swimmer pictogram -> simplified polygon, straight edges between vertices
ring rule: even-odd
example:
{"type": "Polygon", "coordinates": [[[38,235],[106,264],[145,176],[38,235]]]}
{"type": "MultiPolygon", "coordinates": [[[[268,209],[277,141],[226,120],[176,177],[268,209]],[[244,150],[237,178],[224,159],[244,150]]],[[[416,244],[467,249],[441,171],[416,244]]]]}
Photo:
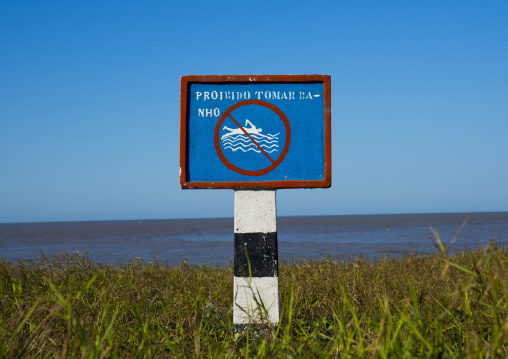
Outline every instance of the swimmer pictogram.
{"type": "Polygon", "coordinates": [[[231,170],[244,175],[255,176],[259,176],[268,173],[277,167],[284,159],[289,149],[289,145],[291,140],[291,134],[289,122],[285,114],[273,104],[260,100],[246,100],[237,103],[226,110],[220,118],[216,126],[214,142],[218,156],[226,167],[231,170]],[[262,106],[272,111],[275,115],[275,121],[281,121],[283,127],[285,131],[285,140],[282,150],[280,147],[279,140],[280,132],[274,133],[263,133],[263,128],[257,126],[246,118],[243,127],[238,120],[233,116],[232,112],[241,107],[249,106],[250,105],[262,106]],[[242,158],[240,157],[240,163],[234,164],[232,162],[224,152],[235,152],[239,151],[245,153],[252,152],[264,157],[269,160],[269,165],[255,170],[252,169],[242,168],[242,158]],[[223,123],[228,119],[232,121],[235,127],[229,127],[223,123]],[[228,131],[223,134],[221,136],[221,131],[228,131]]]}

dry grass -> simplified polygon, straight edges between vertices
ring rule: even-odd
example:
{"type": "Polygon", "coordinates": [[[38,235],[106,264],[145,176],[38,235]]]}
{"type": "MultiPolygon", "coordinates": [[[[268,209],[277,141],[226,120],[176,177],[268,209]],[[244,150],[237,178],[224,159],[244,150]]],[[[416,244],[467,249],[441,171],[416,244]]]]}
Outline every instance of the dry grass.
{"type": "Polygon", "coordinates": [[[376,261],[359,260],[343,263],[330,261],[302,262],[280,265],[280,284],[281,324],[274,338],[264,337],[247,340],[245,336],[234,334],[232,325],[233,277],[232,267],[190,266],[186,263],[170,268],[162,264],[134,262],[117,268],[92,263],[87,257],[67,254],[16,264],[0,261],[0,357],[283,357],[395,358],[399,357],[464,358],[508,357],[508,253],[493,244],[483,250],[464,252],[449,256],[443,246],[438,254],[421,256],[415,254],[399,259],[382,258],[376,261]]]}

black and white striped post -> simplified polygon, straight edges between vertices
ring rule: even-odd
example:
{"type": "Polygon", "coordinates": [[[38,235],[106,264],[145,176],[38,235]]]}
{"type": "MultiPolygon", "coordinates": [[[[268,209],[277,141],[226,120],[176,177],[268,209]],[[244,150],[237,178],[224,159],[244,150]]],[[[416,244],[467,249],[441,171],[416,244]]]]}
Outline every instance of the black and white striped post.
{"type": "Polygon", "coordinates": [[[234,238],[234,298],[233,323],[236,331],[240,332],[251,326],[271,327],[276,328],[279,321],[278,265],[278,253],[276,223],[276,190],[235,190],[234,238]]]}

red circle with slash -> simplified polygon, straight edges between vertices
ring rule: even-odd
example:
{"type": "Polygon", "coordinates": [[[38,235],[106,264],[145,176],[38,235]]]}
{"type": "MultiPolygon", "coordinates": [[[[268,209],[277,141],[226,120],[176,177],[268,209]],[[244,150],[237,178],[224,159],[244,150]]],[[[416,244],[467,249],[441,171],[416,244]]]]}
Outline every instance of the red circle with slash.
{"type": "Polygon", "coordinates": [[[289,149],[291,135],[289,121],[284,113],[276,106],[268,102],[260,100],[245,100],[237,103],[227,109],[218,120],[215,130],[214,141],[217,154],[227,168],[243,175],[254,176],[258,176],[266,174],[276,168],[284,159],[289,149]],[[231,115],[232,111],[242,106],[246,106],[247,105],[258,105],[263,106],[273,111],[278,115],[285,125],[286,133],[285,145],[279,157],[274,161],[247,132],[231,115]],[[238,167],[229,162],[222,151],[220,144],[220,131],[222,124],[229,117],[238,126],[272,163],[271,165],[260,170],[245,170],[238,167]]]}

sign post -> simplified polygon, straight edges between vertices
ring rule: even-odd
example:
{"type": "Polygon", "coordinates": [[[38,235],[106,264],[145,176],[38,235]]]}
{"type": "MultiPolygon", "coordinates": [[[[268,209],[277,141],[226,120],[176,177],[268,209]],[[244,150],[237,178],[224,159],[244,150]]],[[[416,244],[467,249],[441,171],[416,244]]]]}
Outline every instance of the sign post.
{"type": "Polygon", "coordinates": [[[234,295],[233,322],[236,331],[241,332],[249,325],[255,323],[267,326],[277,327],[279,319],[278,266],[278,254],[276,224],[276,190],[235,190],[234,240],[234,295]]]}
{"type": "Polygon", "coordinates": [[[331,186],[331,150],[330,75],[269,75],[197,76],[193,75],[181,77],[181,117],[180,184],[183,189],[223,188],[235,190],[234,249],[234,304],[233,323],[238,331],[249,325],[265,325],[277,327],[279,319],[278,276],[278,255],[276,221],[276,190],[287,188],[327,188],[331,186]]]}

